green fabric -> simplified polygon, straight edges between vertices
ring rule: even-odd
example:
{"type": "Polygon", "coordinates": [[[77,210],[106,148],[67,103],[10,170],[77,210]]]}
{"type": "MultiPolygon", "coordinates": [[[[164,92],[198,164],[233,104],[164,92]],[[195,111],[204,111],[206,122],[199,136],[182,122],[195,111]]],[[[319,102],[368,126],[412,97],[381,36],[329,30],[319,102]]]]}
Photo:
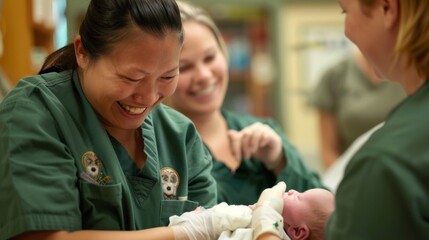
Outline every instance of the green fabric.
{"type": "Polygon", "coordinates": [[[11,87],[11,86],[4,72],[0,68],[0,103],[2,100],[7,94],[10,91],[11,87]]]}
{"type": "Polygon", "coordinates": [[[336,194],[336,210],[331,217],[326,228],[326,239],[332,240],[355,239],[375,240],[384,239],[394,240],[415,239],[429,239],[429,149],[428,145],[429,133],[429,81],[426,81],[425,85],[395,108],[388,117],[383,127],[374,133],[363,147],[356,154],[351,160],[345,171],[344,179],[340,184],[336,194]]]}
{"type": "Polygon", "coordinates": [[[0,105],[0,193],[0,239],[5,239],[25,231],[36,230],[67,230],[90,229],[131,230],[167,225],[169,216],[192,210],[198,205],[210,207],[216,204],[216,183],[211,175],[212,159],[191,122],[181,114],[161,104],[150,113],[142,126],[146,153],[148,157],[144,167],[138,171],[128,171],[134,163],[119,144],[110,138],[83,94],[76,73],[66,71],[59,73],[53,73],[22,79],[0,105]],[[164,199],[160,175],[160,170],[167,167],[175,170],[180,178],[177,194],[174,198],[164,199]],[[91,183],[79,176],[89,171],[84,166],[85,158],[95,153],[102,164],[97,184],[91,183]]]}
{"type": "Polygon", "coordinates": [[[312,103],[316,108],[332,113],[336,118],[338,122],[341,152],[345,151],[355,139],[376,125],[384,120],[391,109],[407,96],[399,84],[395,84],[385,81],[377,85],[372,82],[359,68],[353,58],[350,56],[336,65],[326,71],[317,85],[311,97],[312,103]]]}
{"type": "Polygon", "coordinates": [[[320,187],[324,187],[319,177],[315,172],[310,170],[305,164],[297,151],[288,141],[279,126],[273,121],[269,119],[258,118],[240,113],[240,114],[223,109],[222,113],[226,120],[229,129],[240,130],[258,121],[270,126],[282,137],[283,143],[283,150],[286,154],[287,162],[287,166],[282,171],[277,179],[271,171],[267,170],[263,164],[259,160],[252,158],[248,160],[243,159],[241,164],[234,174],[224,163],[218,161],[214,161],[212,173],[216,180],[218,187],[218,202],[226,202],[229,204],[242,204],[247,205],[256,203],[261,192],[265,189],[272,186],[279,181],[286,181],[288,189],[295,189],[299,191],[303,191],[311,188],[320,187]]]}

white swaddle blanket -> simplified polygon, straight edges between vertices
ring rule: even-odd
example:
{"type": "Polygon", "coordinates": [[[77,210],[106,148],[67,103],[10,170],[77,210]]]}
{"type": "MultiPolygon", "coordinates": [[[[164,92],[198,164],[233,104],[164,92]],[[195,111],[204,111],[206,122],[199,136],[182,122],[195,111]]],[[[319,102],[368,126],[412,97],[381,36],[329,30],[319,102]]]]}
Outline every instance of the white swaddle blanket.
{"type": "MultiPolygon", "coordinates": [[[[218,240],[253,240],[253,229],[251,228],[252,214],[252,210],[249,206],[241,205],[229,205],[224,202],[217,205],[210,209],[208,209],[212,211],[210,215],[211,217],[210,225],[212,225],[214,232],[221,234],[218,240]]],[[[180,216],[174,216],[170,217],[170,226],[180,225],[188,220],[191,215],[186,216],[187,212],[180,216]]],[[[196,220],[195,224],[205,224],[202,222],[200,223],[196,220]]],[[[291,239],[286,236],[284,239],[289,240],[291,239]]],[[[209,240],[217,240],[215,239],[206,239],[209,240]]],[[[208,227],[207,225],[202,227],[208,227]]]]}
{"type": "MultiPolygon", "coordinates": [[[[253,240],[253,231],[250,227],[252,216],[252,211],[250,207],[242,205],[230,205],[224,204],[221,208],[217,208],[215,216],[216,220],[214,219],[213,223],[215,226],[215,228],[222,229],[228,229],[230,230],[223,231],[218,239],[219,240],[253,240]],[[247,228],[238,228],[235,226],[247,226],[247,228]]],[[[286,235],[283,240],[291,240],[286,235]]]]}

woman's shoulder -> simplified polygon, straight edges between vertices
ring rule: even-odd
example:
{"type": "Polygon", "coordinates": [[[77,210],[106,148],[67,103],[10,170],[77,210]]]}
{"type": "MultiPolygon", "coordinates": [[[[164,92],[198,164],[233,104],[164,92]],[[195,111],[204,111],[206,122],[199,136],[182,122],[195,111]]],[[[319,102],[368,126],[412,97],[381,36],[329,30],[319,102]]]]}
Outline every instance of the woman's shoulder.
{"type": "Polygon", "coordinates": [[[45,95],[50,95],[58,85],[60,83],[68,82],[66,83],[70,84],[71,82],[72,75],[70,71],[66,71],[58,73],[55,72],[46,74],[36,75],[25,77],[19,80],[15,87],[13,87],[6,98],[3,100],[4,104],[8,104],[17,102],[22,101],[29,101],[32,99],[39,98],[45,95]]]}
{"type": "Polygon", "coordinates": [[[261,117],[252,115],[248,113],[245,113],[231,110],[223,108],[222,110],[222,114],[226,120],[230,128],[245,127],[252,124],[256,122],[260,122],[272,126],[277,125],[272,117],[261,117]]]}

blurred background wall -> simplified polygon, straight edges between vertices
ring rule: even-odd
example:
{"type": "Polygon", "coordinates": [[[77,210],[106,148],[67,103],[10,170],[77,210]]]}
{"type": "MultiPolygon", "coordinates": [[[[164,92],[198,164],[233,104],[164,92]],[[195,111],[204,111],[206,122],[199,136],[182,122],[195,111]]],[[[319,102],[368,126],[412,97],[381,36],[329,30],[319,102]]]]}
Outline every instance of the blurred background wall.
{"type": "MultiPolygon", "coordinates": [[[[189,0],[208,10],[220,26],[230,51],[230,87],[225,105],[230,108],[264,117],[272,117],[280,123],[291,141],[300,151],[308,165],[321,173],[324,171],[319,158],[319,131],[315,110],[308,105],[308,96],[323,71],[350,50],[350,45],[343,35],[343,31],[341,10],[335,0],[189,0]]],[[[0,58],[0,66],[3,73],[2,81],[7,81],[13,86],[23,77],[37,73],[46,55],[72,41],[78,30],[89,0],[1,0],[0,32],[4,50],[0,58]]]]}

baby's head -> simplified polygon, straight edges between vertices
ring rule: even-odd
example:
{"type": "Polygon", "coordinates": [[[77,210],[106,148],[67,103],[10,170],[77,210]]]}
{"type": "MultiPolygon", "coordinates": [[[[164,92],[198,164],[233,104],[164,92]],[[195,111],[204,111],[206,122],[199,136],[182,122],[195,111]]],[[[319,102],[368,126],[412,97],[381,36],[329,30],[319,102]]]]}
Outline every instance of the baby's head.
{"type": "Polygon", "coordinates": [[[323,189],[318,188],[314,189],[311,189],[301,193],[294,190],[290,190],[283,195],[284,206],[282,214],[284,222],[285,231],[292,240],[301,239],[323,239],[324,235],[324,228],[327,220],[335,208],[334,195],[330,191],[323,189]]]}

